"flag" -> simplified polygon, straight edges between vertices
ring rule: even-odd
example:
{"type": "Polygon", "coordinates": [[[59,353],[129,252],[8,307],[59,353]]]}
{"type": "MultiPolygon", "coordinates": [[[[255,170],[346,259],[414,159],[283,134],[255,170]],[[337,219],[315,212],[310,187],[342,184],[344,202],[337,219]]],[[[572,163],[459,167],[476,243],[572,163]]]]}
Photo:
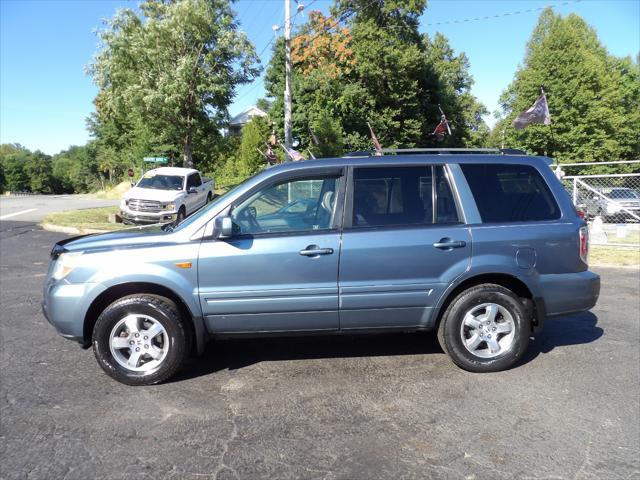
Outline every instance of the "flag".
{"type": "Polygon", "coordinates": [[[292,148],[287,149],[286,146],[279,142],[280,145],[288,156],[294,161],[306,160],[306,158],[299,152],[292,148]]]}
{"type": "Polygon", "coordinates": [[[443,141],[446,133],[451,135],[451,131],[450,127],[449,122],[446,118],[446,116],[440,106],[438,104],[438,108],[441,114],[441,118],[440,122],[432,133],[432,135],[436,136],[436,141],[443,141]]]}
{"type": "Polygon", "coordinates": [[[446,116],[442,113],[440,123],[436,127],[433,133],[438,141],[443,141],[446,133],[451,135],[451,131],[446,116]]]}
{"type": "Polygon", "coordinates": [[[530,108],[516,117],[513,123],[514,128],[519,129],[523,129],[529,125],[534,124],[538,124],[551,125],[551,119],[545,92],[541,88],[541,94],[530,108]]]}
{"type": "Polygon", "coordinates": [[[368,128],[369,126],[372,142],[374,146],[376,154],[376,156],[380,156],[384,155],[381,145],[378,140],[369,122],[367,122],[368,128]]]}
{"type": "Polygon", "coordinates": [[[288,149],[289,155],[291,157],[293,161],[298,161],[307,159],[301,154],[301,153],[292,148],[290,149],[288,149]]]}

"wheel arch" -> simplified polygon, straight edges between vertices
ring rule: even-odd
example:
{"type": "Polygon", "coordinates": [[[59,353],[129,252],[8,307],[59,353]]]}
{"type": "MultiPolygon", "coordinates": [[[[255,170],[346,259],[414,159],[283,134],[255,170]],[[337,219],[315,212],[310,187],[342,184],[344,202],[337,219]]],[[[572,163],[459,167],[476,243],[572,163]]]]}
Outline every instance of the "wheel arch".
{"type": "Polygon", "coordinates": [[[85,315],[83,327],[83,347],[88,348],[91,344],[92,332],[99,315],[109,305],[120,298],[130,295],[139,294],[148,294],[161,296],[170,299],[175,303],[186,322],[189,337],[190,349],[194,349],[199,354],[203,352],[205,340],[205,332],[204,325],[200,316],[191,311],[186,302],[172,290],[162,285],[150,282],[129,282],[111,286],[95,298],[89,307],[85,315]]]}
{"type": "Polygon", "coordinates": [[[522,299],[524,305],[531,317],[532,327],[536,330],[541,329],[545,314],[544,309],[544,303],[541,298],[535,297],[531,290],[527,284],[512,274],[504,273],[483,273],[466,278],[458,283],[455,287],[451,288],[443,297],[437,308],[437,312],[433,326],[437,330],[440,323],[445,312],[453,300],[462,292],[477,285],[489,283],[499,285],[510,290],[522,299]]]}

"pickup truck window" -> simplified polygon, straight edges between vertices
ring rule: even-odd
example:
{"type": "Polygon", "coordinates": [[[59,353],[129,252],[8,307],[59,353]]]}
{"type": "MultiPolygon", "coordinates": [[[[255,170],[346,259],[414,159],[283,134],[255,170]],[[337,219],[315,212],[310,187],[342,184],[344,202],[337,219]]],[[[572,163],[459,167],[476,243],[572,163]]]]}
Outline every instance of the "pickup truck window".
{"type": "Polygon", "coordinates": [[[513,222],[554,220],[560,218],[560,210],[545,181],[534,167],[526,165],[500,164],[460,164],[476,202],[478,210],[483,222],[513,222]]]}
{"type": "Polygon", "coordinates": [[[358,168],[354,170],[354,192],[352,226],[357,227],[427,225],[434,223],[450,223],[458,221],[457,210],[450,187],[441,167],[410,167],[369,168],[358,168]],[[433,173],[434,169],[436,173],[436,184],[434,192],[433,173]],[[433,209],[435,198],[437,207],[433,209]]]}
{"type": "Polygon", "coordinates": [[[137,187],[143,188],[163,190],[182,190],[184,178],[183,176],[167,175],[154,175],[150,176],[144,176],[137,185],[137,187]]]}
{"type": "Polygon", "coordinates": [[[335,209],[337,186],[337,178],[333,177],[313,177],[315,178],[290,180],[269,186],[257,192],[235,208],[232,213],[232,217],[235,224],[240,227],[240,234],[252,234],[284,232],[282,233],[313,231],[330,229],[335,209]]]}
{"type": "Polygon", "coordinates": [[[198,173],[194,173],[189,175],[187,183],[187,190],[191,187],[197,187],[201,186],[202,182],[201,181],[200,176],[198,173]]]}

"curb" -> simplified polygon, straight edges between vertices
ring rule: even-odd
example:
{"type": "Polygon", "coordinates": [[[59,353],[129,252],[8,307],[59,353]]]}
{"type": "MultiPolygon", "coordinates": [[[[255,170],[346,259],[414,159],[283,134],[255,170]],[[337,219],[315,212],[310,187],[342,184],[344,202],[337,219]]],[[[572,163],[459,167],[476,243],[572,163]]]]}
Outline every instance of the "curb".
{"type": "Polygon", "coordinates": [[[49,223],[41,223],[40,225],[44,230],[72,235],[96,234],[101,233],[108,233],[110,230],[88,229],[80,229],[75,227],[71,227],[61,226],[49,223]]]}

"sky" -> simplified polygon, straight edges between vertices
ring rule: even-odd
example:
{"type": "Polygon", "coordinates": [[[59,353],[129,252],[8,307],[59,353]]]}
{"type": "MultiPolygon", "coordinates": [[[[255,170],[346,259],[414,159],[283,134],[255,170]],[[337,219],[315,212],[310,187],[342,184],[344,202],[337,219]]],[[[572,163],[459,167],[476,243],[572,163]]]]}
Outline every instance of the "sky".
{"type": "MultiPolygon", "coordinates": [[[[101,25],[101,20],[112,16],[118,8],[137,8],[138,1],[116,0],[0,0],[0,143],[19,143],[32,150],[39,149],[48,154],[54,154],[73,145],[82,145],[90,138],[86,128],[86,119],[93,110],[92,102],[98,90],[84,71],[98,45],[94,30],[101,25]]],[[[637,55],[640,50],[640,0],[529,1],[525,0],[430,0],[421,21],[420,31],[432,35],[438,31],[444,34],[457,52],[464,51],[470,60],[470,71],[475,81],[472,92],[493,113],[498,107],[498,97],[510,82],[523,59],[526,43],[536,23],[541,9],[550,5],[560,14],[577,13],[596,29],[600,40],[611,53],[618,56],[637,55]],[[492,18],[473,20],[487,15],[492,18]]],[[[283,0],[239,0],[233,5],[239,16],[241,27],[255,45],[265,66],[269,61],[271,49],[265,48],[274,37],[273,25],[283,24],[283,0]]],[[[261,77],[254,83],[240,87],[230,111],[232,116],[255,104],[264,94],[261,77]]],[[[333,0],[306,0],[309,10],[327,11],[333,0]]],[[[303,22],[308,18],[304,13],[296,18],[296,23],[303,22]]],[[[485,119],[491,126],[495,119],[490,115],[485,119]]]]}

